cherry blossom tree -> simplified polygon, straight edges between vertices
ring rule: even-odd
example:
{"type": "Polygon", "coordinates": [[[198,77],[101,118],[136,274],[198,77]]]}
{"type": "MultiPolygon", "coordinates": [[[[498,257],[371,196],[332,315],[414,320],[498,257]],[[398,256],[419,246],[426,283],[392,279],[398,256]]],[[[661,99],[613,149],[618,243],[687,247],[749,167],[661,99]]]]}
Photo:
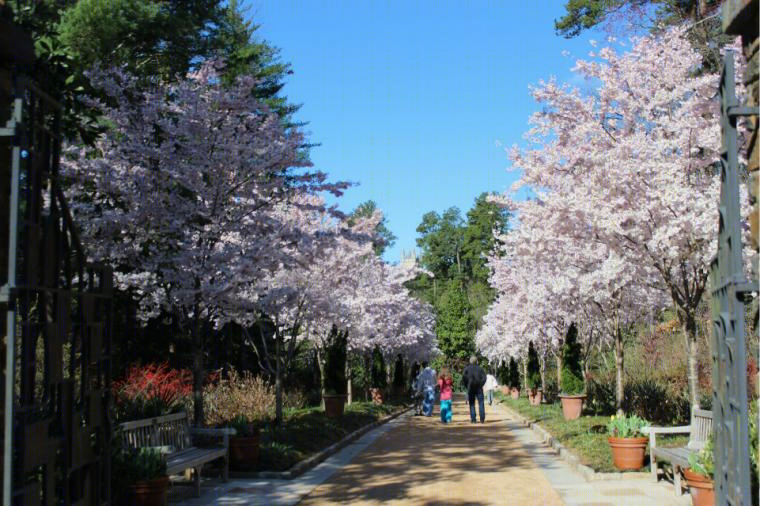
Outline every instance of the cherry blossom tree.
{"type": "Polygon", "coordinates": [[[171,311],[192,340],[194,352],[194,381],[195,423],[202,423],[203,348],[209,332],[222,321],[220,306],[240,283],[261,278],[280,264],[287,252],[281,246],[292,239],[281,227],[271,207],[298,194],[330,191],[337,195],[348,185],[327,183],[324,173],[305,170],[309,165],[298,152],[304,137],[295,129],[283,130],[280,119],[250,93],[253,83],[250,77],[242,77],[232,86],[221,86],[216,63],[210,61],[184,79],[172,84],[155,82],[143,83],[118,70],[93,74],[93,82],[101,88],[107,99],[97,103],[109,128],[92,149],[70,145],[61,172],[73,181],[68,194],[93,260],[110,262],[115,267],[117,287],[134,291],[140,298],[143,319],[155,316],[162,310],[171,311]]]}
{"type": "MultiPolygon", "coordinates": [[[[694,72],[701,66],[701,58],[685,38],[684,28],[674,28],[657,35],[634,39],[628,51],[621,54],[609,46],[576,63],[575,71],[597,87],[590,95],[555,81],[543,82],[532,91],[542,110],[531,117],[533,128],[526,134],[531,147],[510,151],[514,167],[522,170],[522,177],[513,189],[530,185],[547,211],[535,218],[531,232],[547,229],[554,233],[566,229],[565,236],[579,242],[597,257],[579,268],[571,284],[585,294],[613,324],[609,332],[618,339],[621,321],[635,319],[642,306],[658,304],[657,288],[668,295],[682,325],[689,362],[689,382],[692,405],[698,405],[696,368],[697,346],[696,310],[706,288],[709,261],[715,253],[716,237],[718,181],[715,163],[718,158],[720,137],[716,94],[718,75],[694,72]],[[556,218],[554,223],[538,221],[556,218]]],[[[520,221],[529,220],[530,205],[520,205],[520,221]]]]}

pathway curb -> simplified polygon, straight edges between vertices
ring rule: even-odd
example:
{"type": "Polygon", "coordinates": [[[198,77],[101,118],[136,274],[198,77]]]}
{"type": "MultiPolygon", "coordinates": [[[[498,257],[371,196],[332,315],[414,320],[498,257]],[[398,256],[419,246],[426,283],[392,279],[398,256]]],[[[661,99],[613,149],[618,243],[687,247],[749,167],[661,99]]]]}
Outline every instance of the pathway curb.
{"type": "Polygon", "coordinates": [[[286,471],[264,471],[258,472],[230,471],[228,476],[232,479],[247,479],[251,478],[291,480],[295,478],[314,467],[352,442],[371,430],[376,428],[411,410],[414,406],[407,406],[381,419],[359,428],[342,439],[319,452],[297,463],[286,471]]]}
{"type": "Polygon", "coordinates": [[[500,402],[501,407],[505,409],[513,418],[523,425],[531,429],[540,438],[542,443],[553,448],[564,461],[572,468],[581,474],[586,481],[621,480],[636,480],[650,477],[650,473],[644,472],[606,473],[593,471],[593,469],[581,463],[579,458],[562,444],[543,427],[534,420],[529,420],[502,402],[500,402]]]}

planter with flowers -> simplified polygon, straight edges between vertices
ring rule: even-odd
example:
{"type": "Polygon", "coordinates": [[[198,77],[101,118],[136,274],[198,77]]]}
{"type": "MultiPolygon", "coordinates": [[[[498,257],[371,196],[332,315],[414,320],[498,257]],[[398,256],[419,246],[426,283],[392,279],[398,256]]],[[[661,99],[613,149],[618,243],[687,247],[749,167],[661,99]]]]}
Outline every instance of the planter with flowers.
{"type": "Polygon", "coordinates": [[[616,468],[623,470],[637,470],[642,468],[644,464],[645,453],[648,442],[648,438],[642,434],[641,429],[649,424],[647,421],[635,415],[629,416],[618,416],[612,415],[608,424],[608,440],[613,456],[613,462],[616,468]]]}
{"type": "Polygon", "coordinates": [[[112,495],[115,504],[119,504],[119,501],[137,506],[162,506],[166,504],[166,496],[169,485],[169,480],[165,458],[160,449],[154,448],[122,449],[115,445],[111,461],[111,472],[113,479],[112,495]]]}
{"type": "Polygon", "coordinates": [[[259,456],[260,440],[260,429],[258,423],[250,420],[245,415],[237,415],[225,425],[236,430],[236,435],[230,436],[229,441],[230,466],[234,469],[247,470],[257,465],[259,456]]]}
{"type": "Polygon", "coordinates": [[[715,502],[715,496],[713,476],[714,468],[714,449],[713,451],[714,438],[711,433],[705,445],[700,451],[689,456],[689,468],[683,469],[683,473],[688,485],[692,500],[693,506],[712,506],[715,502]]]}
{"type": "Polygon", "coordinates": [[[574,322],[569,328],[565,338],[565,342],[562,348],[561,392],[560,396],[564,418],[567,420],[573,420],[579,418],[582,412],[583,404],[586,397],[584,393],[584,387],[581,362],[581,347],[577,340],[577,328],[574,322]]]}

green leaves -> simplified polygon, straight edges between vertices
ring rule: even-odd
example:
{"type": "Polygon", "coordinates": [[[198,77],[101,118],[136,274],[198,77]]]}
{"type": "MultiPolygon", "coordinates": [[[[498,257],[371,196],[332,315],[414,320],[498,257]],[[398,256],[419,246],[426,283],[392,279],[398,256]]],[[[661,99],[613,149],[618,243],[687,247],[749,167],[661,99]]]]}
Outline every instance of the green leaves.
{"type": "Polygon", "coordinates": [[[561,388],[563,393],[567,395],[576,395],[580,394],[584,391],[583,374],[581,362],[581,355],[582,351],[580,343],[577,340],[577,327],[573,322],[568,329],[562,349],[562,361],[561,388]]]}
{"type": "Polygon", "coordinates": [[[641,429],[650,423],[636,415],[628,416],[616,416],[614,415],[610,417],[610,421],[607,426],[609,436],[617,438],[626,438],[641,437],[641,429]]]}

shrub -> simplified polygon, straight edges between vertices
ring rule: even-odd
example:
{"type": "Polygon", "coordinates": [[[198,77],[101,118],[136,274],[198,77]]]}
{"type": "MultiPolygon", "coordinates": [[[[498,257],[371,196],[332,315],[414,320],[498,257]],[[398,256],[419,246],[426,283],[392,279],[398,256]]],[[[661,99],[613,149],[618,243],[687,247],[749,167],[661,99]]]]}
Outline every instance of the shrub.
{"type": "Polygon", "coordinates": [[[582,367],[581,362],[581,347],[577,340],[577,327],[573,322],[568,329],[562,349],[562,369],[561,378],[562,382],[561,386],[563,394],[570,395],[577,395],[583,392],[584,388],[582,367]]]}
{"type": "Polygon", "coordinates": [[[371,381],[371,388],[385,389],[387,385],[387,381],[384,358],[378,346],[374,347],[372,355],[372,364],[370,377],[371,381]]]}
{"type": "Polygon", "coordinates": [[[509,378],[509,369],[508,365],[506,361],[501,361],[497,371],[498,380],[501,385],[508,386],[510,381],[509,378]]]}
{"type": "Polygon", "coordinates": [[[634,413],[650,421],[656,425],[676,425],[682,423],[689,423],[691,414],[691,406],[687,391],[677,391],[662,382],[652,379],[641,379],[627,382],[624,387],[624,394],[622,408],[626,413],[634,413]]]}
{"type": "Polygon", "coordinates": [[[131,366],[124,377],[111,383],[114,396],[115,415],[117,421],[147,418],[185,410],[192,393],[192,371],[174,369],[170,368],[167,362],[158,364],[152,363],[143,366],[135,365],[131,366]]]}
{"type": "Polygon", "coordinates": [[[610,437],[622,438],[642,437],[641,429],[649,424],[647,421],[635,415],[627,416],[620,416],[612,415],[608,424],[608,433],[610,437]]]}
{"type": "Polygon", "coordinates": [[[585,406],[588,411],[596,415],[607,415],[615,412],[615,405],[616,401],[615,392],[615,381],[614,377],[591,377],[587,384],[587,388],[585,406]]]}
{"type": "Polygon", "coordinates": [[[511,388],[520,389],[520,376],[519,372],[518,365],[514,357],[510,357],[509,368],[509,385],[511,388]]]}
{"type": "Polygon", "coordinates": [[[347,357],[347,333],[338,330],[334,325],[329,335],[325,353],[325,372],[324,385],[326,393],[344,395],[347,393],[347,382],[345,373],[345,369],[347,357]]]}
{"type": "Polygon", "coordinates": [[[538,355],[532,341],[529,342],[527,365],[527,379],[526,379],[528,388],[533,389],[539,388],[541,386],[540,365],[538,355]]]}
{"type": "Polygon", "coordinates": [[[274,389],[265,383],[263,379],[246,372],[240,375],[235,370],[230,370],[226,379],[221,379],[215,385],[211,385],[204,390],[204,400],[206,421],[209,425],[216,426],[224,425],[238,416],[243,416],[250,420],[262,420],[271,416],[275,403],[275,396],[274,389]]]}
{"type": "Polygon", "coordinates": [[[393,386],[395,391],[399,392],[403,390],[405,385],[404,376],[404,364],[403,357],[399,354],[395,362],[393,380],[393,386]]]}

